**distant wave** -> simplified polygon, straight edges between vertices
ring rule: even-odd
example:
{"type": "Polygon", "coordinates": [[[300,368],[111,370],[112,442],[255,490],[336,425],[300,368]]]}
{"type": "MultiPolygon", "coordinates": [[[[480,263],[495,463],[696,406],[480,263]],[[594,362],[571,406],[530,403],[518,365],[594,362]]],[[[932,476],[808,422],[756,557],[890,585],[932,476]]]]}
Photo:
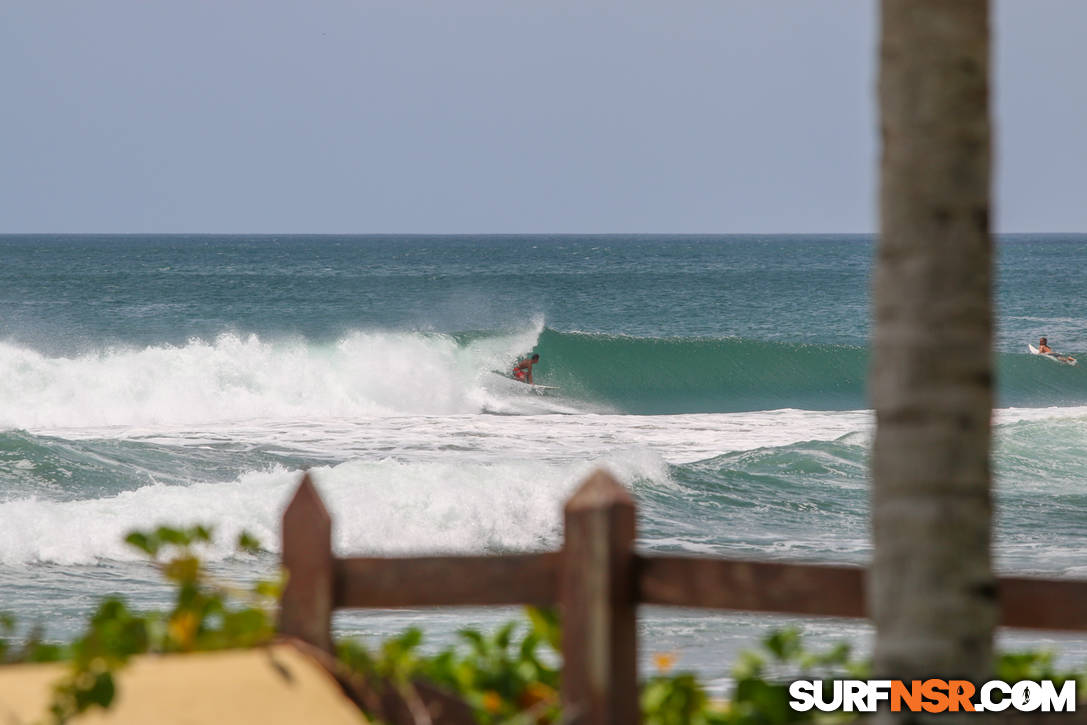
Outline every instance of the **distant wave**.
{"type": "MultiPolygon", "coordinates": [[[[670,413],[728,412],[798,408],[813,410],[849,410],[870,408],[866,388],[870,355],[865,347],[775,342],[735,338],[642,338],[613,335],[543,330],[538,348],[548,365],[541,365],[541,372],[552,383],[585,400],[598,402],[624,412],[641,414],[670,413]]],[[[1064,367],[1028,354],[1003,353],[997,356],[998,406],[1048,407],[1087,404],[1087,366],[1064,367]]]]}

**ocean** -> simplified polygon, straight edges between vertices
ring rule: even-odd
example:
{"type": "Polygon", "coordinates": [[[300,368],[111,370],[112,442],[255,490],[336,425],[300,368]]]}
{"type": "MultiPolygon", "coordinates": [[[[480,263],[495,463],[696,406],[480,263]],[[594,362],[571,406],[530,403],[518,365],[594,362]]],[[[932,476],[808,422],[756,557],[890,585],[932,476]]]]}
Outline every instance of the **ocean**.
{"type": "MultiPolygon", "coordinates": [[[[604,466],[630,488],[638,504],[638,544],[645,550],[780,560],[863,563],[870,558],[867,464],[873,421],[866,394],[874,238],[862,235],[254,236],[6,235],[0,243],[0,608],[56,640],[72,637],[102,596],[120,592],[137,607],[163,606],[168,593],[153,570],[121,541],[127,531],[162,524],[211,524],[222,537],[207,553],[219,575],[242,582],[273,575],[278,561],[279,517],[303,470],[310,469],[334,520],[334,547],[340,555],[536,551],[561,545],[561,503],[592,470],[604,466]],[[529,351],[541,354],[535,381],[559,388],[539,395],[501,375],[529,351]],[[235,554],[229,541],[244,529],[256,535],[270,551],[256,556],[235,554]]],[[[1087,365],[1064,366],[1027,354],[1042,334],[1061,352],[1087,352],[1086,235],[1002,235],[996,245],[995,561],[1001,573],[1087,578],[1087,365]]],[[[643,668],[653,653],[676,653],[677,664],[724,688],[735,655],[775,627],[796,625],[817,645],[849,640],[861,654],[870,651],[872,630],[865,622],[651,608],[639,620],[643,668]]],[[[419,625],[436,648],[465,625],[490,627],[519,614],[515,608],[338,612],[335,633],[375,638],[419,625]]],[[[1087,638],[1050,633],[1001,632],[1002,648],[1053,648],[1064,665],[1087,663],[1087,638]]]]}

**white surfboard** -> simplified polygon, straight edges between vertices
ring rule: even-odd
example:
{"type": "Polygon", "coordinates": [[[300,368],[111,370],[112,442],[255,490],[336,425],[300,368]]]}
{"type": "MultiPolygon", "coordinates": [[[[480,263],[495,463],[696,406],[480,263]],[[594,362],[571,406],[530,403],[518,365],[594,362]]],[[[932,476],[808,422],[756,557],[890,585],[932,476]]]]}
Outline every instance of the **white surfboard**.
{"type": "Polygon", "coordinates": [[[559,386],[553,386],[537,384],[532,384],[518,380],[511,375],[495,370],[491,372],[508,381],[517,384],[518,388],[522,386],[536,393],[543,394],[549,391],[554,391],[559,390],[559,386]]]}
{"type": "Polygon", "coordinates": [[[1076,360],[1070,356],[1059,356],[1055,353],[1041,353],[1037,348],[1030,344],[1028,344],[1028,348],[1031,354],[1037,355],[1061,364],[1073,366],[1077,364],[1076,360]]]}

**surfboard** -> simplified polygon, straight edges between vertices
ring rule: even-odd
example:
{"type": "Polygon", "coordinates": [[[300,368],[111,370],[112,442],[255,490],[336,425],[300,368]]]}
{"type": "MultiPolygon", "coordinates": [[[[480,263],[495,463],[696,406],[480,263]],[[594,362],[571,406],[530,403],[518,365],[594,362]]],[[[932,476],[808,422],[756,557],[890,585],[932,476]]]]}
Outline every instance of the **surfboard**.
{"type": "Polygon", "coordinates": [[[1031,354],[1037,355],[1061,364],[1073,366],[1077,364],[1077,361],[1069,356],[1063,356],[1068,358],[1064,359],[1056,353],[1041,353],[1037,348],[1030,344],[1028,344],[1028,348],[1031,354]]]}
{"type": "Polygon", "coordinates": [[[549,391],[559,390],[559,386],[553,386],[538,384],[531,384],[517,379],[510,375],[500,371],[492,370],[491,372],[499,376],[508,381],[514,382],[535,392],[543,393],[549,391]]]}

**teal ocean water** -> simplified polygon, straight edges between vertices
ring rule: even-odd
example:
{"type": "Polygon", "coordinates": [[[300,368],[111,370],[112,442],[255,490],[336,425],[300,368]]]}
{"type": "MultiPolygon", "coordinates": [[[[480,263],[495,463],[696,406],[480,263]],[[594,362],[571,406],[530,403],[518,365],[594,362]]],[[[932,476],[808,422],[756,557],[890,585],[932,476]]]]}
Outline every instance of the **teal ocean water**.
{"type": "MultiPolygon", "coordinates": [[[[208,552],[224,574],[245,578],[268,575],[275,568],[279,513],[303,469],[311,469],[336,521],[335,544],[339,553],[532,551],[559,545],[561,502],[592,469],[604,465],[632,489],[640,507],[639,544],[646,549],[780,559],[865,563],[870,554],[866,466],[872,425],[866,393],[873,238],[863,236],[101,236],[0,236],[0,607],[60,638],[75,632],[98,596],[122,591],[139,606],[160,603],[164,594],[153,573],[119,542],[126,531],[159,523],[209,523],[226,536],[250,529],[273,550],[263,557],[239,558],[225,544],[208,552]],[[541,354],[536,380],[559,389],[541,396],[499,375],[528,351],[541,354]]],[[[1042,334],[1062,352],[1087,353],[1087,301],[1081,293],[1087,261],[1087,235],[1018,235],[997,240],[996,560],[1001,571],[1087,577],[1087,364],[1068,368],[1026,353],[1042,334]]],[[[736,651],[771,626],[795,622],[818,640],[850,639],[864,650],[871,632],[863,623],[648,609],[642,623],[643,652],[677,651],[680,665],[722,679],[736,651]]],[[[493,623],[510,612],[417,611],[338,614],[337,630],[374,636],[421,623],[439,640],[467,621],[493,623]]],[[[1008,633],[1008,643],[1052,645],[1077,662],[1087,659],[1083,638],[1008,633]]]]}

